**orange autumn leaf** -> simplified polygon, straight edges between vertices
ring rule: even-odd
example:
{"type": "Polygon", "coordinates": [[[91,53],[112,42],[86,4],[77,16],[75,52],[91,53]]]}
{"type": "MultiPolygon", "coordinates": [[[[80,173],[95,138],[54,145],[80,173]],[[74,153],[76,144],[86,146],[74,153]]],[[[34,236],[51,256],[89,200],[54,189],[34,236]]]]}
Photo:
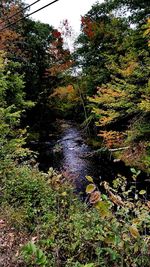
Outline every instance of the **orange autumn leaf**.
{"type": "Polygon", "coordinates": [[[99,201],[101,200],[101,193],[99,191],[95,191],[91,193],[90,198],[89,200],[91,204],[95,204],[99,201]]]}

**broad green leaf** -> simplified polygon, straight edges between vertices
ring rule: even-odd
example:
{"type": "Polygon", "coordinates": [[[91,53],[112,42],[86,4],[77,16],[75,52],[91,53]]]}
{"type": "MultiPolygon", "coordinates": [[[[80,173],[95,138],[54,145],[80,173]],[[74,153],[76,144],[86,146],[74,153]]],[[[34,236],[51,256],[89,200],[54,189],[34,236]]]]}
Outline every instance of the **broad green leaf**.
{"type": "Polygon", "coordinates": [[[37,249],[35,244],[32,242],[30,242],[29,245],[30,250],[34,253],[35,253],[37,249]]]}
{"type": "Polygon", "coordinates": [[[110,204],[106,201],[98,201],[95,206],[97,210],[98,209],[100,213],[100,216],[103,218],[112,216],[111,215],[111,213],[109,209],[110,208],[110,204]]]}
{"type": "Polygon", "coordinates": [[[107,195],[103,194],[101,196],[102,200],[108,200],[108,199],[107,195]]]}
{"type": "Polygon", "coordinates": [[[37,257],[40,259],[44,256],[43,251],[40,249],[38,249],[37,252],[37,257]]]}

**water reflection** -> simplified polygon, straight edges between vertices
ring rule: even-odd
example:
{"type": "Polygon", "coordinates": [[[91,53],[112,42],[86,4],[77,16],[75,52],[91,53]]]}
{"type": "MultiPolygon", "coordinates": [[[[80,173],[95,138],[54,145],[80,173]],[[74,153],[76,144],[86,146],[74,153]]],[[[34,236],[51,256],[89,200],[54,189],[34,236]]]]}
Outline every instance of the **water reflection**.
{"type": "Polygon", "coordinates": [[[61,167],[63,171],[67,172],[69,177],[71,177],[78,188],[79,189],[83,187],[84,184],[85,186],[86,181],[85,176],[88,175],[93,175],[93,167],[91,163],[92,162],[87,159],[83,158],[83,154],[90,151],[90,148],[85,144],[80,132],[72,123],[67,122],[61,125],[62,131],[62,137],[59,143],[61,145],[63,153],[63,158],[61,163],[61,167]]]}

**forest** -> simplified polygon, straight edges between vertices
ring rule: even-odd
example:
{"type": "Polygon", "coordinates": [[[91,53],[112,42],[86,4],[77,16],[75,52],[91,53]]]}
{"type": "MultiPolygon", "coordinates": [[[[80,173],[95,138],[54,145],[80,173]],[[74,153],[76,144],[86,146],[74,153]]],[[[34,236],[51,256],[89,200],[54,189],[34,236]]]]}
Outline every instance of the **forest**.
{"type": "Polygon", "coordinates": [[[104,0],[101,4],[97,1],[85,15],[81,17],[81,28],[79,36],[75,37],[72,29],[67,20],[62,21],[60,28],[56,30],[53,26],[31,19],[29,15],[30,10],[27,4],[22,0],[0,0],[0,267],[139,267],[150,267],[150,126],[149,122],[150,116],[150,0],[104,0]],[[74,40],[72,50],[69,46],[68,40],[74,40]]]}

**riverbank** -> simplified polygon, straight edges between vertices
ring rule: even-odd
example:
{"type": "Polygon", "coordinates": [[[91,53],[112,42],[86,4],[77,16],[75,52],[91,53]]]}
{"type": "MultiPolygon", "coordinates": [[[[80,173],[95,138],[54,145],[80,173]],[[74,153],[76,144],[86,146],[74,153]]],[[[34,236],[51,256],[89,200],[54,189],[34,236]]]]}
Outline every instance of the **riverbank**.
{"type": "Polygon", "coordinates": [[[149,267],[149,258],[150,254],[149,249],[149,208],[150,203],[144,198],[134,201],[134,196],[131,203],[128,192],[122,188],[127,181],[119,179],[116,183],[113,190],[106,181],[103,186],[105,193],[100,192],[90,176],[86,177],[88,185],[85,189],[87,197],[86,202],[80,201],[72,186],[62,174],[58,173],[51,168],[48,173],[39,172],[38,168],[23,164],[20,165],[13,162],[3,172],[2,195],[0,209],[1,247],[1,267],[33,267],[37,266],[44,267],[85,267],[89,266],[96,267],[100,266],[107,267],[115,266],[120,267],[122,263],[125,266],[149,267]],[[120,187],[123,190],[121,194],[120,187]]]}
{"type": "MultiPolygon", "coordinates": [[[[97,149],[87,142],[87,135],[83,133],[81,127],[77,122],[69,120],[57,119],[54,125],[47,129],[47,136],[40,140],[40,142],[33,142],[30,147],[39,153],[38,160],[40,170],[47,171],[51,167],[62,173],[67,177],[71,177],[73,183],[75,187],[78,192],[85,192],[86,181],[85,176],[88,175],[93,177],[98,186],[102,181],[107,181],[111,184],[114,179],[119,175],[126,177],[129,185],[133,183],[131,167],[125,165],[123,161],[116,161],[114,157],[112,152],[102,148],[98,148],[98,154],[97,149]],[[53,134],[48,130],[52,128],[53,130],[53,134]]],[[[149,176],[145,173],[141,171],[137,178],[137,188],[140,190],[146,190],[148,196],[150,195],[149,186],[149,176]]]]}

